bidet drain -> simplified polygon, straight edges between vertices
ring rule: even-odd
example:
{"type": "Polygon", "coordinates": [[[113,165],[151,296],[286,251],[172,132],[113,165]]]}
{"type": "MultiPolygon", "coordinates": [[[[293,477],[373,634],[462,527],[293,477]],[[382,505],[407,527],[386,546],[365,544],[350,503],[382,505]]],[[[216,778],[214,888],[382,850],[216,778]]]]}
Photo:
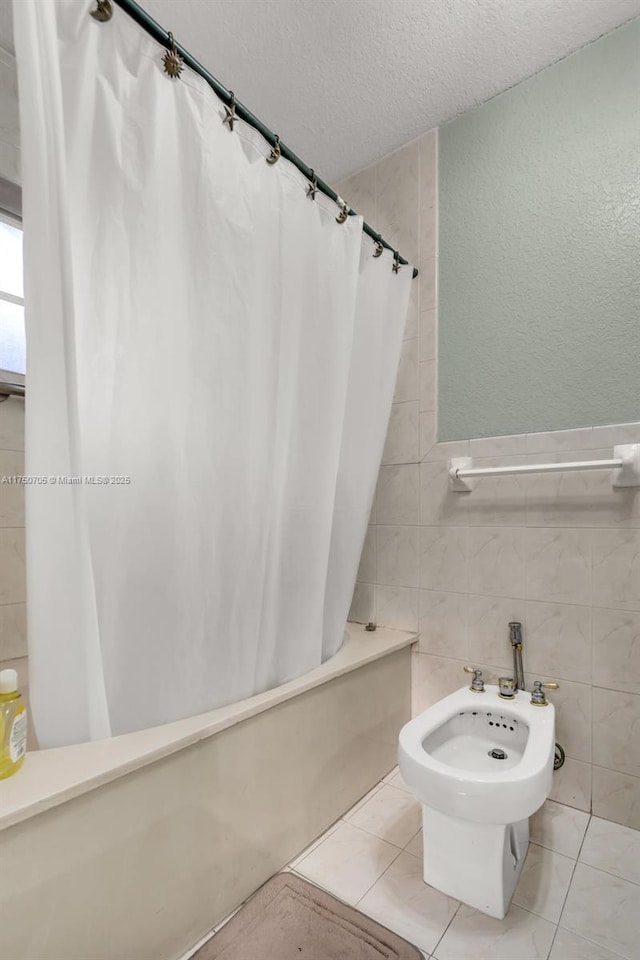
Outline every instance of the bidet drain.
{"type": "Polygon", "coordinates": [[[488,755],[494,759],[502,760],[507,759],[507,753],[503,750],[499,748],[494,748],[488,751],[488,755]]]}

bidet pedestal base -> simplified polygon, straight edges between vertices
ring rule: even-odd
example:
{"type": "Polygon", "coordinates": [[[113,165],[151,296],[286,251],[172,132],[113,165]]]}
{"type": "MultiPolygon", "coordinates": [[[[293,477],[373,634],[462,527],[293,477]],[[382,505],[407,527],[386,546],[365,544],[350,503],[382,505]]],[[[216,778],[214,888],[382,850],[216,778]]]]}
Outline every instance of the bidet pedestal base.
{"type": "Polygon", "coordinates": [[[527,854],[529,835],[529,819],[508,825],[479,823],[448,816],[423,804],[423,874],[425,882],[446,894],[498,919],[505,918],[527,854]]]}

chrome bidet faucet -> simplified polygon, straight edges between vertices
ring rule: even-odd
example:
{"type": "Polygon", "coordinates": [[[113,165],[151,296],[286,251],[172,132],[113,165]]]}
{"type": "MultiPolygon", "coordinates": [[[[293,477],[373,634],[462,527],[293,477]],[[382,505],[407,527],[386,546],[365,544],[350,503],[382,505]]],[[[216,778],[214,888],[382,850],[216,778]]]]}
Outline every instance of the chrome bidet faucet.
{"type": "Polygon", "coordinates": [[[525,684],[522,657],[522,624],[519,622],[509,622],[510,636],[510,640],[513,652],[514,675],[515,683],[515,690],[525,690],[525,684]]]}

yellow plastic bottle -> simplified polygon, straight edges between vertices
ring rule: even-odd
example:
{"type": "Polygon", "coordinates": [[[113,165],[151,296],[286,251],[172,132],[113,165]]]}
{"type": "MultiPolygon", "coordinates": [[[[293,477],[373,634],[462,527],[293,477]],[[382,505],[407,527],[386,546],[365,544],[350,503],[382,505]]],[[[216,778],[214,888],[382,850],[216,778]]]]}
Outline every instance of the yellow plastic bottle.
{"type": "Polygon", "coordinates": [[[26,751],[27,721],[26,707],[23,699],[17,688],[18,684],[17,672],[11,668],[0,671],[0,780],[15,774],[23,764],[26,751]]]}

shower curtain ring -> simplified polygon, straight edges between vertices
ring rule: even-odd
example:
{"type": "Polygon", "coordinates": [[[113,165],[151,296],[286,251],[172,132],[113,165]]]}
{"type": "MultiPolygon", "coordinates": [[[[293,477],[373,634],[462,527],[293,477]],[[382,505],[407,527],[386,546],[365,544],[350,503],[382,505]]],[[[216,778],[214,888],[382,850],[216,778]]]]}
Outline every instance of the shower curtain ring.
{"type": "Polygon", "coordinates": [[[306,194],[311,200],[315,200],[316,195],[318,191],[317,188],[317,178],[315,174],[313,169],[311,169],[311,174],[310,183],[307,189],[306,194]]]}
{"type": "Polygon", "coordinates": [[[163,59],[163,63],[165,72],[170,78],[175,79],[179,78],[184,66],[183,58],[178,54],[173,34],[170,31],[167,36],[172,47],[165,52],[163,59]]]}
{"type": "Polygon", "coordinates": [[[229,91],[230,97],[230,104],[223,104],[225,111],[225,116],[223,120],[223,124],[227,124],[230,130],[233,131],[234,125],[238,118],[236,114],[236,99],[233,91],[229,91]]]}
{"type": "Polygon", "coordinates": [[[401,266],[399,259],[399,254],[396,250],[394,253],[392,270],[396,274],[398,273],[401,266]]]}
{"type": "Polygon", "coordinates": [[[373,257],[376,258],[380,257],[382,255],[384,248],[382,241],[381,235],[379,233],[374,240],[374,250],[373,257]]]}
{"type": "Polygon", "coordinates": [[[335,218],[337,223],[343,224],[347,219],[349,211],[349,206],[342,198],[338,197],[336,201],[341,207],[341,211],[338,217],[335,218]]]}
{"type": "Polygon", "coordinates": [[[112,18],[113,10],[111,0],[97,0],[97,6],[95,10],[90,11],[90,15],[98,22],[106,22],[112,18]]]}
{"type": "Polygon", "coordinates": [[[278,161],[281,155],[280,140],[279,136],[275,134],[275,142],[271,150],[270,156],[266,158],[266,162],[273,165],[278,161]]]}

